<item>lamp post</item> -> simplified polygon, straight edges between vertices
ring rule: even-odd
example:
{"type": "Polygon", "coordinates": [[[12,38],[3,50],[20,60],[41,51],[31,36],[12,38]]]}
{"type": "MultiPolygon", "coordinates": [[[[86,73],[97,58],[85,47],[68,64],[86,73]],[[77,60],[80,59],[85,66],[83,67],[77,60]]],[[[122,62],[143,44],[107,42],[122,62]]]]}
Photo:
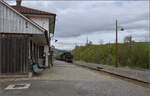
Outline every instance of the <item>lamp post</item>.
{"type": "MultiPolygon", "coordinates": [[[[55,35],[52,36],[49,38],[50,42],[49,47],[50,45],[49,50],[50,57],[49,55],[50,59],[49,57],[50,60],[50,63],[53,68],[53,52],[55,48],[54,46],[51,46],[51,43],[53,39],[52,37],[55,35]]],[[[58,40],[54,39],[56,43],[58,40]]],[[[50,69],[50,64],[49,67],[50,69]]]]}
{"type": "MultiPolygon", "coordinates": [[[[115,66],[117,69],[118,65],[118,21],[116,19],[116,42],[115,46],[116,44],[115,55],[115,66]]],[[[121,27],[121,31],[124,31],[123,27],[122,29],[121,27]]]]}
{"type": "Polygon", "coordinates": [[[115,67],[118,67],[118,21],[116,19],[116,44],[115,57],[115,67]]]}

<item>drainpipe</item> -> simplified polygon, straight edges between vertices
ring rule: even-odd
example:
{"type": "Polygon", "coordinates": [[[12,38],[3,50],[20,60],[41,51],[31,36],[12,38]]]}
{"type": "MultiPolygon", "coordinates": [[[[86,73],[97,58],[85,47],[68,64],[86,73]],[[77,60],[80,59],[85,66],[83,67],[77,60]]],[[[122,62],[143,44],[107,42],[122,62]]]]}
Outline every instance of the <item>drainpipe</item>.
{"type": "Polygon", "coordinates": [[[49,47],[49,43],[48,32],[46,29],[44,33],[45,35],[45,37],[48,45],[49,47]]]}

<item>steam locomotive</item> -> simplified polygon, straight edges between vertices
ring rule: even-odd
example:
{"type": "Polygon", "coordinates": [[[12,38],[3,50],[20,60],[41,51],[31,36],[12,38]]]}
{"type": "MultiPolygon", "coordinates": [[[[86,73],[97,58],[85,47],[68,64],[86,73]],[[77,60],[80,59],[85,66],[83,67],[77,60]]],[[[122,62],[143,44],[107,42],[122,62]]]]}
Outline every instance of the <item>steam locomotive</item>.
{"type": "Polygon", "coordinates": [[[73,61],[73,54],[72,56],[71,52],[64,52],[56,56],[56,60],[60,60],[72,63],[73,61]]]}

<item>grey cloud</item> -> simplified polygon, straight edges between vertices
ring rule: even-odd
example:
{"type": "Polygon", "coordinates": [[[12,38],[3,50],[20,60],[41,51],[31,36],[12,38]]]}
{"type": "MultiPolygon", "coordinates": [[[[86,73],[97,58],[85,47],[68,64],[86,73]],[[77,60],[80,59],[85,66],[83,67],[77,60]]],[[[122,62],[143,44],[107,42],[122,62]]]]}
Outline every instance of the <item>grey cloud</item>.
{"type": "Polygon", "coordinates": [[[61,37],[79,36],[85,34],[87,34],[99,31],[99,32],[103,33],[104,32],[113,32],[111,31],[115,30],[115,19],[118,18],[118,20],[119,24],[125,26],[128,30],[135,29],[147,29],[148,25],[147,23],[148,19],[148,13],[147,11],[143,11],[143,9],[137,10],[136,8],[131,10],[130,11],[132,12],[128,12],[128,9],[118,9],[115,7],[106,7],[104,8],[97,8],[86,10],[71,10],[65,14],[61,14],[62,17],[58,18],[61,21],[58,21],[57,25],[56,36],[61,37]],[[113,10],[108,10],[111,9],[113,10]],[[131,13],[134,12],[133,14],[131,13]],[[139,23],[142,22],[141,24],[139,23]]]}
{"type": "Polygon", "coordinates": [[[75,37],[87,34],[89,34],[97,32],[102,33],[106,33],[113,32],[115,29],[115,20],[117,17],[119,25],[123,26],[124,27],[128,30],[147,30],[148,28],[148,23],[147,25],[148,19],[148,6],[147,2],[143,1],[133,2],[126,1],[122,2],[110,1],[104,2],[93,1],[95,2],[84,1],[80,2],[80,1],[77,2],[73,1],[69,2],[69,1],[30,1],[24,1],[22,5],[34,8],[38,8],[38,9],[56,13],[57,15],[56,27],[55,36],[64,38],[69,37],[75,37]]]}

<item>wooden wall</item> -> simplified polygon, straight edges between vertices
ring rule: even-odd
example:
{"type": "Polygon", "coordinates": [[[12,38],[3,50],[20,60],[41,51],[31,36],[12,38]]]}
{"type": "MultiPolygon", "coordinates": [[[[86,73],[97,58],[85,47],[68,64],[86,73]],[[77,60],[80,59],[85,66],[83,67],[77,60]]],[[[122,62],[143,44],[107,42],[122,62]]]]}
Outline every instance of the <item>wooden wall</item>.
{"type": "Polygon", "coordinates": [[[23,73],[27,73],[28,71],[28,52],[29,54],[28,49],[29,49],[28,46],[29,45],[28,42],[28,38],[26,37],[0,37],[0,74],[12,74],[16,73],[18,74],[23,73]]]}
{"type": "Polygon", "coordinates": [[[0,2],[0,33],[17,33],[32,34],[44,34],[44,32],[45,30],[35,23],[30,20],[24,16],[8,5],[8,4],[1,1],[0,2]]]}

